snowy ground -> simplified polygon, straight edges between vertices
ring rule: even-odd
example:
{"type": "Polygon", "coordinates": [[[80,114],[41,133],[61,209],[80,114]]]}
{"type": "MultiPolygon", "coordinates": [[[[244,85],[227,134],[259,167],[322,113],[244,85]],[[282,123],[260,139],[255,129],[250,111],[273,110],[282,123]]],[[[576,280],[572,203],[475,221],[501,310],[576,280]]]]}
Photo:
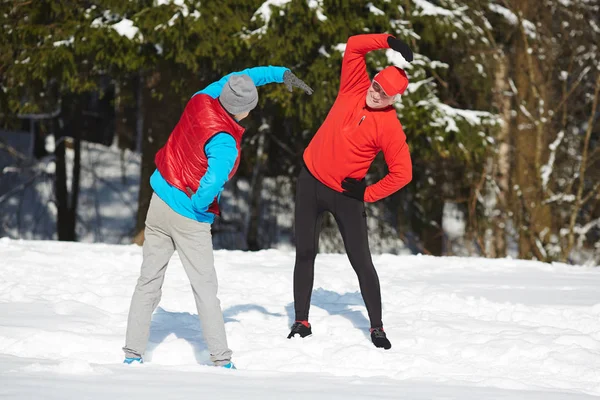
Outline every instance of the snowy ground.
{"type": "Polygon", "coordinates": [[[293,316],[292,291],[293,252],[271,250],[258,252],[222,251],[215,252],[228,337],[238,371],[210,367],[187,278],[176,255],[168,269],[161,303],[154,316],[149,349],[144,366],[121,365],[127,311],[141,261],[141,249],[135,246],[0,240],[0,398],[17,399],[181,399],[204,398],[231,399],[467,399],[594,399],[600,391],[600,269],[519,261],[384,255],[373,257],[382,281],[385,326],[393,345],[389,352],[374,348],[367,337],[368,322],[354,273],[343,255],[318,255],[311,314],[313,338],[289,340],[285,339],[293,316]]]}

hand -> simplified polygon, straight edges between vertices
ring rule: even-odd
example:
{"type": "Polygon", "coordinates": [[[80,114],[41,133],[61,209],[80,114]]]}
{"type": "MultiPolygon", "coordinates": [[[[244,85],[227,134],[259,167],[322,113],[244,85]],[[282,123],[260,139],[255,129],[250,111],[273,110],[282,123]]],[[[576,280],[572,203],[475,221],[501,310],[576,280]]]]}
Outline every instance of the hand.
{"type": "Polygon", "coordinates": [[[365,179],[360,180],[347,177],[342,181],[341,185],[344,190],[342,194],[360,201],[364,201],[364,195],[367,187],[365,179]]]}
{"type": "Polygon", "coordinates": [[[313,89],[309,87],[309,86],[290,71],[286,69],[283,76],[284,83],[289,91],[292,92],[292,87],[297,87],[305,91],[309,95],[313,94],[313,89]]]}
{"type": "Polygon", "coordinates": [[[408,44],[392,36],[387,37],[387,42],[390,48],[400,53],[408,63],[413,61],[413,55],[412,51],[408,45],[408,44]]]}

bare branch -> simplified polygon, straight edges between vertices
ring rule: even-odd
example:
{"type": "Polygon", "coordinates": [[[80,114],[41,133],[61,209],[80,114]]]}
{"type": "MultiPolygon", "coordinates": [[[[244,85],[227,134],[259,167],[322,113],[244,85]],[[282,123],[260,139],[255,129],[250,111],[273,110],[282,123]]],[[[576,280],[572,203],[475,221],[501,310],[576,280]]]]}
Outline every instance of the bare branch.
{"type": "Polygon", "coordinates": [[[577,217],[582,206],[583,192],[585,184],[585,175],[591,134],[593,130],[596,112],[598,104],[600,91],[600,73],[598,73],[595,86],[594,94],[594,98],[588,122],[584,141],[582,158],[579,171],[579,185],[576,197],[576,201],[572,208],[569,225],[569,230],[567,248],[562,258],[566,258],[573,248],[575,243],[575,226],[577,217]]]}
{"type": "Polygon", "coordinates": [[[297,154],[278,138],[274,133],[269,130],[267,133],[271,139],[272,140],[278,145],[286,152],[290,155],[294,157],[296,157],[297,154]]]}
{"type": "Polygon", "coordinates": [[[473,194],[470,200],[469,209],[469,220],[472,225],[473,226],[477,241],[485,257],[488,257],[488,255],[482,239],[478,232],[476,214],[476,207],[478,199],[479,198],[488,173],[487,169],[487,165],[484,165],[484,168],[481,174],[481,177],[478,182],[476,186],[473,194]]]}
{"type": "Polygon", "coordinates": [[[538,122],[522,103],[519,99],[519,92],[512,78],[509,79],[509,84],[513,93],[517,99],[518,106],[521,111],[533,124],[537,125],[539,123],[538,122]]]}
{"type": "Polygon", "coordinates": [[[590,192],[581,200],[581,204],[582,206],[584,205],[595,196],[600,194],[600,182],[598,182],[590,192]]]}
{"type": "MultiPolygon", "coordinates": [[[[557,106],[556,106],[554,111],[558,110],[568,99],[579,85],[580,85],[584,78],[590,70],[591,68],[592,67],[588,66],[580,74],[575,83],[570,89],[563,97],[557,106]]],[[[558,113],[550,113],[550,119],[551,119],[558,113]]]]}
{"type": "Polygon", "coordinates": [[[0,149],[6,150],[10,155],[22,161],[25,161],[29,159],[29,158],[19,151],[13,147],[9,145],[1,139],[0,140],[0,149]]]}

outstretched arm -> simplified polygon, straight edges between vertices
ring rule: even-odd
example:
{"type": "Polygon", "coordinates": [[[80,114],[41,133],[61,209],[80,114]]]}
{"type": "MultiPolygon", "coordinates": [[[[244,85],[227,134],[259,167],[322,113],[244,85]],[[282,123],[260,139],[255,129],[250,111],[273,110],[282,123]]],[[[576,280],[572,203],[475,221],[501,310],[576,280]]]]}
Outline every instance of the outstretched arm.
{"type": "Polygon", "coordinates": [[[284,83],[284,73],[289,70],[289,68],[276,66],[263,66],[261,67],[255,67],[232,73],[226,75],[219,80],[209,85],[204,89],[194,94],[207,94],[213,98],[217,98],[231,75],[240,75],[245,74],[249,76],[257,87],[260,86],[271,83],[284,83]]]}

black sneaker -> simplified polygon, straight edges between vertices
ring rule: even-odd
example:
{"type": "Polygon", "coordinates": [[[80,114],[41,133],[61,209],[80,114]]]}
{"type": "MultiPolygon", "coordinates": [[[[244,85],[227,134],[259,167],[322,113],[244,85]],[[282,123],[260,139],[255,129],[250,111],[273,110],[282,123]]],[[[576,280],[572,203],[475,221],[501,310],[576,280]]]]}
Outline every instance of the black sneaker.
{"type": "Polygon", "coordinates": [[[371,338],[374,345],[378,348],[390,349],[391,348],[391,344],[389,340],[387,339],[386,334],[381,326],[378,328],[371,328],[371,338]]]}
{"type": "Polygon", "coordinates": [[[290,339],[295,336],[298,335],[302,338],[312,335],[311,325],[306,321],[297,321],[292,325],[290,334],[288,335],[288,339],[290,339]]]}

